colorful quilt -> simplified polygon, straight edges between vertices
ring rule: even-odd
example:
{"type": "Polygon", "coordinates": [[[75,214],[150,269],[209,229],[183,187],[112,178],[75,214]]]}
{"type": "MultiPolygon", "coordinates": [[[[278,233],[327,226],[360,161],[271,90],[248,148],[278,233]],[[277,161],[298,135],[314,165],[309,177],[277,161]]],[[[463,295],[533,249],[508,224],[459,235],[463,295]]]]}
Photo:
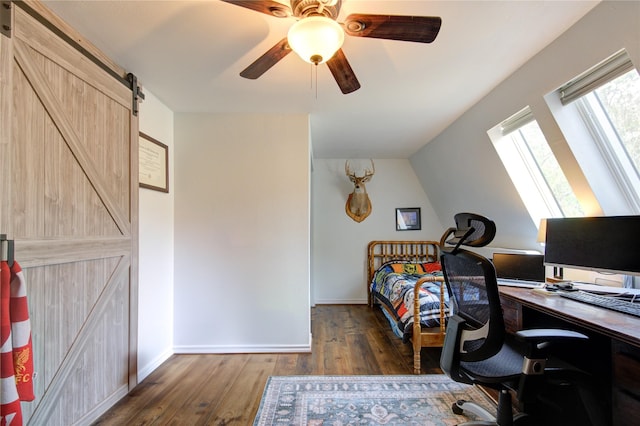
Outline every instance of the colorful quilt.
{"type": "MultiPolygon", "coordinates": [[[[391,315],[386,309],[382,309],[389,321],[394,331],[404,342],[408,342],[412,334],[414,289],[415,283],[425,274],[442,275],[440,263],[424,263],[420,264],[394,261],[384,264],[376,271],[370,284],[371,293],[375,302],[385,305],[395,315],[391,315]]],[[[427,327],[437,327],[440,323],[440,282],[428,282],[423,284],[420,290],[420,318],[421,324],[427,327]]],[[[448,295],[445,290],[445,314],[448,318],[448,295]]]]}

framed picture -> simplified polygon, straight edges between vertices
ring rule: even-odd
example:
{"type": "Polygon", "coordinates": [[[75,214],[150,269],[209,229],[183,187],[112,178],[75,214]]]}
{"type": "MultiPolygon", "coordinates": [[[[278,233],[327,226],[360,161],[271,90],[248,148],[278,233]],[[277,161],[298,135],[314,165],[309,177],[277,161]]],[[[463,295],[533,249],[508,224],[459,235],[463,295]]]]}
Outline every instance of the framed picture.
{"type": "Polygon", "coordinates": [[[168,146],[141,132],[139,134],[139,186],[141,187],[168,193],[169,189],[168,162],[168,146]]]}
{"type": "Polygon", "coordinates": [[[417,230],[421,230],[421,215],[420,208],[396,208],[396,231],[417,230]]]}

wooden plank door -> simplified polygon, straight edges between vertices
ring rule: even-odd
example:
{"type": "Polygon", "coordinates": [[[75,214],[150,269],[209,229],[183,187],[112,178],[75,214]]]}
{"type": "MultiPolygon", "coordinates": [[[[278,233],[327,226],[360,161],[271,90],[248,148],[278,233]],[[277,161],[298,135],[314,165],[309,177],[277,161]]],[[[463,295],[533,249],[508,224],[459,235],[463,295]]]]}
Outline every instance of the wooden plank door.
{"type": "Polygon", "coordinates": [[[23,4],[13,3],[13,26],[10,38],[0,36],[1,105],[0,140],[1,170],[0,200],[0,231],[15,240],[15,257],[25,271],[33,340],[36,401],[22,404],[24,418],[34,425],[88,424],[123,396],[136,384],[137,246],[137,149],[138,132],[137,119],[132,113],[132,91],[120,81],[77,49],[64,35],[73,30],[66,28],[40,4],[28,2],[23,4]],[[46,21],[33,15],[36,10],[45,15],[46,21]]]}

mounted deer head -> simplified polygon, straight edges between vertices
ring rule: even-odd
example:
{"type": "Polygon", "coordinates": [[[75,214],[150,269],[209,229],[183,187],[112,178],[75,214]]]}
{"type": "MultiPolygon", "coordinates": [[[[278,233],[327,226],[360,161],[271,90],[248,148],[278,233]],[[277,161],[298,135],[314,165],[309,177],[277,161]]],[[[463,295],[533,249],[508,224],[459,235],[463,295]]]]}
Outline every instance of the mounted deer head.
{"type": "Polygon", "coordinates": [[[371,169],[365,169],[364,175],[360,177],[356,176],[354,172],[352,172],[349,166],[349,162],[348,159],[345,163],[345,172],[346,174],[354,185],[354,190],[348,197],[345,207],[346,212],[348,216],[357,222],[363,221],[371,212],[372,206],[366,190],[365,183],[369,181],[373,176],[375,172],[374,162],[371,159],[371,169]]]}

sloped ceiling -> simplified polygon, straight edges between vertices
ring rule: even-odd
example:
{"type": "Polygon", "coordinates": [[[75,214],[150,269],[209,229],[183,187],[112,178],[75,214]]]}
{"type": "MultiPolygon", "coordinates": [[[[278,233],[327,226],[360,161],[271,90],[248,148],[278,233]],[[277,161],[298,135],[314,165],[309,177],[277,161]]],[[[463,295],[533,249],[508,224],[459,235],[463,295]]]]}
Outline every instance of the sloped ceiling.
{"type": "Polygon", "coordinates": [[[238,73],[285,36],[294,18],[280,19],[216,0],[182,1],[126,0],[56,1],[44,0],[45,4],[123,67],[138,76],[144,86],[175,112],[252,113],[306,113],[310,114],[313,150],[315,158],[407,158],[438,134],[499,83],[593,8],[599,1],[388,1],[344,0],[338,21],[353,13],[440,16],[443,22],[438,38],[430,44],[347,37],[343,49],[362,86],[358,91],[347,95],[341,93],[326,65],[312,66],[291,53],[257,80],[242,79],[238,73]]]}

